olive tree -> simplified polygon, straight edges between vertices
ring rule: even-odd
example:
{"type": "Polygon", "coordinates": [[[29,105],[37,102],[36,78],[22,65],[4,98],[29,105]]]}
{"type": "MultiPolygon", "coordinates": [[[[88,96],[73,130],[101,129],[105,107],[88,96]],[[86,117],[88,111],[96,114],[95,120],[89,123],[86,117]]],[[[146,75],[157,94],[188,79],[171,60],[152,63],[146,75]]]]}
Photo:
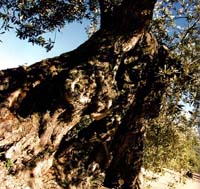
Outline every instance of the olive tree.
{"type": "Polygon", "coordinates": [[[53,47],[54,41],[46,39],[42,36],[48,31],[61,30],[66,24],[76,21],[81,22],[85,19],[89,19],[94,32],[89,39],[76,49],[53,58],[43,60],[28,67],[22,66],[18,68],[0,71],[0,100],[1,104],[0,117],[1,138],[0,143],[0,164],[2,172],[0,179],[5,179],[0,185],[17,188],[80,188],[99,187],[103,186],[109,188],[140,188],[139,175],[141,167],[143,163],[144,141],[146,130],[152,120],[160,116],[160,112],[166,103],[171,105],[171,113],[177,108],[181,99],[194,103],[195,107],[199,107],[199,82],[198,78],[199,68],[197,64],[199,60],[198,49],[199,5],[197,1],[176,1],[122,0],[57,0],[53,1],[29,0],[2,0],[0,4],[1,34],[13,28],[20,39],[25,39],[34,44],[43,45],[48,51],[53,47]],[[177,23],[176,20],[183,20],[177,23]]]}

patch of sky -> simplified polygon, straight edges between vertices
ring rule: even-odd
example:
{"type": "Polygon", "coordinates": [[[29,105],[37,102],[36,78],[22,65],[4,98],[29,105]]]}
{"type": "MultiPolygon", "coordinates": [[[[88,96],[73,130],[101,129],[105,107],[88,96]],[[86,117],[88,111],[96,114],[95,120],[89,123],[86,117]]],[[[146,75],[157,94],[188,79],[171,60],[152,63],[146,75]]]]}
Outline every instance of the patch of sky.
{"type": "Polygon", "coordinates": [[[53,57],[72,50],[76,48],[80,45],[85,41],[86,41],[88,37],[86,31],[85,27],[86,28],[88,24],[88,21],[84,21],[81,25],[81,23],[74,23],[66,25],[60,32],[53,31],[53,32],[45,34],[46,39],[51,38],[53,41],[55,38],[55,43],[54,47],[50,52],[46,52],[46,49],[36,45],[33,45],[25,40],[20,40],[20,39],[16,37],[16,34],[14,30],[7,31],[5,34],[0,34],[0,40],[2,41],[0,44],[0,70],[10,68],[17,67],[21,65],[30,65],[43,59],[53,57]]]}

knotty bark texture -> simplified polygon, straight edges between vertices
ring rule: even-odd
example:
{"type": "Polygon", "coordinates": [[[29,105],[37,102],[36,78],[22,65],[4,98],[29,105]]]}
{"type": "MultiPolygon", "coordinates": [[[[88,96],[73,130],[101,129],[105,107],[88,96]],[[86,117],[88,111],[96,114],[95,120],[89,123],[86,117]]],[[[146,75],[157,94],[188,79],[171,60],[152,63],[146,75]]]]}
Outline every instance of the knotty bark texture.
{"type": "Polygon", "coordinates": [[[167,84],[159,73],[166,63],[173,61],[169,58],[168,49],[158,45],[157,41],[148,29],[152,14],[155,1],[140,0],[136,1],[123,0],[121,4],[117,6],[109,4],[111,1],[100,1],[101,13],[101,27],[91,38],[75,50],[50,59],[44,60],[28,67],[23,66],[18,68],[5,70],[0,72],[0,153],[0,188],[31,188],[35,189],[66,188],[129,188],[133,189],[140,188],[138,176],[142,165],[142,156],[144,148],[143,141],[145,126],[151,118],[158,116],[163,93],[167,84]]]}

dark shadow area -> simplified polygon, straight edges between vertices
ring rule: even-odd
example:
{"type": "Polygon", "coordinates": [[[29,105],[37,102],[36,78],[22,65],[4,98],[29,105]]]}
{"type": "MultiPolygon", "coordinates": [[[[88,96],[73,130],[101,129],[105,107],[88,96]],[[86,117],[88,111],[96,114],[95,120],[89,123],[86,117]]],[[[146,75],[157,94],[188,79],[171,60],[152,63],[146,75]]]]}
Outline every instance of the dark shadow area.
{"type": "Polygon", "coordinates": [[[78,125],[73,128],[68,134],[64,136],[55,155],[56,160],[54,164],[53,169],[55,170],[54,175],[55,173],[57,183],[61,186],[65,188],[69,188],[70,184],[77,186],[87,178],[91,176],[95,180],[101,179],[101,183],[103,182],[103,178],[98,177],[102,177],[99,173],[105,170],[108,164],[109,159],[107,149],[105,149],[105,145],[108,146],[110,142],[102,141],[99,136],[106,133],[108,129],[106,125],[107,119],[103,119],[101,120],[92,122],[89,126],[78,131],[77,130],[78,125]],[[78,136],[73,134],[78,132],[78,136]],[[62,170],[58,169],[62,166],[62,170]],[[75,137],[70,137],[73,136],[75,137]]]}
{"type": "Polygon", "coordinates": [[[45,113],[48,109],[48,111],[53,112],[59,108],[70,108],[69,104],[67,102],[64,97],[65,91],[63,82],[63,78],[58,77],[56,78],[47,79],[46,81],[42,81],[39,85],[34,88],[33,88],[29,90],[27,95],[22,101],[19,108],[16,111],[20,116],[25,117],[32,114],[36,112],[41,113],[45,113]]]}

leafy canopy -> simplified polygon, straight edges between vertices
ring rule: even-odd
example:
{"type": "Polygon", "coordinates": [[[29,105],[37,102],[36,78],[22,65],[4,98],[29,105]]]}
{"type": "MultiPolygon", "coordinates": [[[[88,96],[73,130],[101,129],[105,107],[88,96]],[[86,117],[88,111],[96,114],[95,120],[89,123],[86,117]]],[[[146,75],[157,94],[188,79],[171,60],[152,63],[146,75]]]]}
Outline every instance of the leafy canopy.
{"type": "Polygon", "coordinates": [[[75,21],[81,22],[85,18],[92,20],[94,16],[93,16],[96,11],[97,1],[93,0],[44,0],[46,1],[40,0],[2,0],[0,3],[0,17],[1,23],[0,30],[1,34],[8,30],[13,29],[16,31],[16,35],[21,39],[28,39],[29,42],[43,46],[49,51],[53,46],[54,41],[51,39],[45,40],[43,34],[57,30],[60,31],[65,25],[75,21]]]}

